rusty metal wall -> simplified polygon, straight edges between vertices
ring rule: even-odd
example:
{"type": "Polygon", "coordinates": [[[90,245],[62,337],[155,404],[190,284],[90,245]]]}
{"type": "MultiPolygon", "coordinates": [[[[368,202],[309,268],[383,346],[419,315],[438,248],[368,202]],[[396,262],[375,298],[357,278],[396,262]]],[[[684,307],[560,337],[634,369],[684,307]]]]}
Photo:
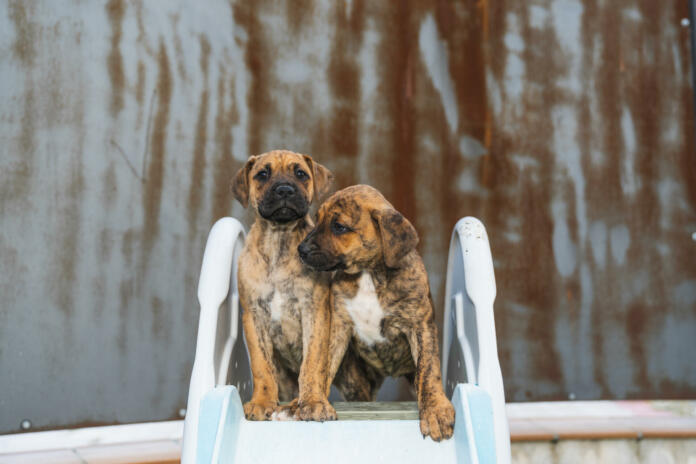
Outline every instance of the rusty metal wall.
{"type": "Polygon", "coordinates": [[[447,246],[452,226],[463,215],[477,215],[489,228],[498,282],[496,318],[507,399],[696,397],[696,366],[691,357],[696,345],[696,178],[693,95],[686,2],[674,0],[395,1],[389,2],[306,0],[292,2],[76,1],[0,1],[0,433],[16,431],[24,418],[35,428],[173,418],[184,405],[197,321],[195,287],[206,233],[215,219],[225,215],[246,217],[229,193],[229,177],[248,155],[282,147],[311,154],[336,172],[338,187],[362,181],[380,188],[417,227],[437,306],[441,309],[447,246]]]}

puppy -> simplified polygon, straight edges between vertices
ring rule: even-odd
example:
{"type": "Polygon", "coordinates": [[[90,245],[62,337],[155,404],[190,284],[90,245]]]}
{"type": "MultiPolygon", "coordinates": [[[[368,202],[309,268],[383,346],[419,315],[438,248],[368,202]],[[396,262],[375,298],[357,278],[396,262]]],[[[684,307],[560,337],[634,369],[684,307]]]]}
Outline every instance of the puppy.
{"type": "Polygon", "coordinates": [[[284,150],[278,150],[250,157],[234,178],[232,188],[234,196],[245,207],[251,205],[257,214],[248,234],[238,264],[238,285],[244,331],[253,374],[253,392],[251,400],[244,405],[245,417],[251,420],[269,420],[277,408],[279,400],[288,401],[294,398],[292,411],[296,418],[304,420],[336,420],[336,412],[327,400],[327,383],[329,335],[330,328],[329,277],[303,265],[297,254],[297,247],[313,226],[308,213],[310,205],[317,197],[327,192],[333,176],[330,171],[307,156],[284,150]]]}
{"type": "Polygon", "coordinates": [[[452,437],[455,415],[454,408],[443,391],[432,302],[424,264],[416,249],[418,238],[416,230],[375,188],[359,184],[337,192],[320,207],[316,226],[298,247],[301,260],[319,271],[335,271],[331,286],[333,304],[329,375],[335,374],[349,342],[366,366],[369,378],[375,379],[372,400],[385,376],[406,376],[415,386],[419,409],[421,433],[437,441],[452,437]]]}

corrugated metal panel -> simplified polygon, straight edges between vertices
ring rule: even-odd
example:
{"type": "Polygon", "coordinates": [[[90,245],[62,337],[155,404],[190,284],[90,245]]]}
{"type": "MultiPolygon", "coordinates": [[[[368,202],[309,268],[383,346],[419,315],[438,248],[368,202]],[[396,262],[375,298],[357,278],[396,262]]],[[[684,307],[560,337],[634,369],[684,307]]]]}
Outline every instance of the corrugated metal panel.
{"type": "Polygon", "coordinates": [[[438,308],[442,306],[446,252],[452,225],[463,215],[477,215],[489,227],[499,288],[495,314],[507,393],[510,400],[566,398],[695,397],[696,373],[691,357],[696,329],[696,177],[689,32],[680,22],[688,14],[686,2],[572,0],[423,2],[305,1],[286,6],[271,2],[112,2],[4,2],[0,15],[0,137],[3,141],[0,162],[0,373],[0,433],[16,430],[24,417],[40,428],[88,422],[121,422],[171,418],[183,407],[192,358],[197,314],[195,288],[206,231],[218,216],[244,214],[229,196],[229,177],[247,156],[281,146],[310,154],[335,171],[338,187],[361,181],[379,187],[416,225],[438,308]]]}

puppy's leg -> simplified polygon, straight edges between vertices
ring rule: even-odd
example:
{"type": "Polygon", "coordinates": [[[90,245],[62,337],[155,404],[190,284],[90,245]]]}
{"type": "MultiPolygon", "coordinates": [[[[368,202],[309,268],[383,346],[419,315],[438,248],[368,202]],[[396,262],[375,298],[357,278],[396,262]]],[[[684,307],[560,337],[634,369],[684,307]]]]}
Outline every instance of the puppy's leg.
{"type": "Polygon", "coordinates": [[[346,351],[333,383],[346,401],[375,401],[377,393],[382,383],[384,378],[372,370],[358,356],[350,345],[346,351]]]}
{"type": "Polygon", "coordinates": [[[288,369],[281,367],[283,364],[277,355],[274,358],[274,363],[276,367],[277,381],[279,389],[279,397],[280,401],[291,401],[288,403],[278,406],[271,416],[273,420],[292,420],[296,414],[298,403],[299,386],[298,385],[297,376],[293,375],[288,369]]]}
{"type": "MultiPolygon", "coordinates": [[[[344,308],[337,304],[332,292],[330,296],[331,322],[329,345],[329,359],[328,374],[326,380],[325,393],[328,398],[331,385],[336,377],[345,355],[351,338],[353,329],[351,317],[344,308]]],[[[350,365],[346,368],[352,368],[357,367],[354,365],[350,365]]]]}
{"type": "Polygon", "coordinates": [[[329,340],[331,324],[331,314],[329,304],[328,282],[326,285],[317,284],[312,290],[313,294],[312,300],[314,305],[302,309],[302,322],[303,356],[299,377],[299,397],[296,416],[302,420],[313,420],[317,421],[336,420],[337,416],[335,411],[328,400],[325,386],[329,372],[329,340]]]}
{"type": "Polygon", "coordinates": [[[278,388],[275,376],[275,368],[272,362],[272,343],[269,338],[267,330],[260,330],[253,311],[248,310],[252,305],[245,305],[242,317],[243,327],[249,353],[254,386],[251,400],[243,405],[246,418],[250,420],[269,420],[278,402],[278,388]]]}
{"type": "Polygon", "coordinates": [[[432,305],[427,312],[422,308],[418,313],[427,315],[425,319],[415,322],[408,332],[408,337],[416,368],[414,383],[416,388],[420,419],[420,426],[423,436],[429,435],[435,442],[450,438],[453,434],[455,412],[451,402],[447,399],[442,386],[440,364],[437,343],[437,330],[433,318],[432,305]]]}

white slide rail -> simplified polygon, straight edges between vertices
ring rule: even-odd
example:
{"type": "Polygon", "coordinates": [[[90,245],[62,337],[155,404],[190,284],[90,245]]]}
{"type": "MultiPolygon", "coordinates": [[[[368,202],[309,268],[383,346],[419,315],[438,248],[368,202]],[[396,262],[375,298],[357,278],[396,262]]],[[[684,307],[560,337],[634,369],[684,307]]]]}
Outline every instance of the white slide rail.
{"type": "Polygon", "coordinates": [[[251,392],[252,386],[248,367],[248,357],[241,331],[237,286],[237,259],[243,248],[245,233],[242,224],[234,218],[226,217],[216,221],[209,234],[203,257],[198,288],[198,298],[200,306],[200,313],[195,355],[190,382],[182,444],[181,464],[194,464],[196,460],[196,450],[200,404],[202,397],[217,385],[227,384],[228,378],[232,376],[240,393],[251,392]],[[230,366],[234,372],[229,372],[230,366]]]}
{"type": "Polygon", "coordinates": [[[510,436],[505,407],[505,401],[502,377],[498,356],[493,305],[497,293],[491,251],[485,227],[477,218],[465,217],[457,222],[452,235],[449,252],[446,285],[442,359],[443,381],[446,392],[450,397],[458,383],[476,384],[490,395],[492,403],[497,463],[502,464],[511,463],[510,436]]]}

